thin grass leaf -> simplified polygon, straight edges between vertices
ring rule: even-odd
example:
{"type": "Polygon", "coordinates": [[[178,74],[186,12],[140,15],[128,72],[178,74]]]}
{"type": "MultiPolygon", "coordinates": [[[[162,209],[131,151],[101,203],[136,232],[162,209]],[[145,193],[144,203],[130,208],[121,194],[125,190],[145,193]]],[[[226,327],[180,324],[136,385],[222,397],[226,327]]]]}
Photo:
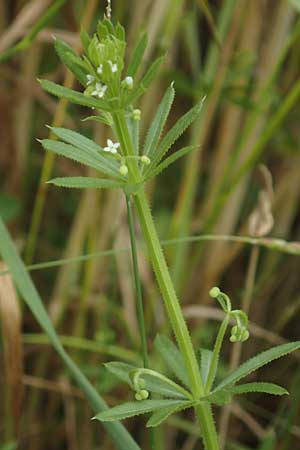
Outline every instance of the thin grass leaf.
{"type": "Polygon", "coordinates": [[[243,394],[257,392],[261,393],[265,393],[273,395],[288,395],[289,393],[287,390],[280,386],[272,383],[264,382],[254,382],[252,383],[248,383],[232,387],[227,389],[230,393],[235,394],[243,394]]]}
{"type": "Polygon", "coordinates": [[[141,64],[145,50],[147,46],[148,37],[146,32],[142,34],[142,35],[138,41],[138,42],[132,53],[132,54],[128,67],[127,72],[127,76],[135,77],[141,64]]]}
{"type": "Polygon", "coordinates": [[[95,169],[109,176],[119,179],[120,181],[125,179],[116,171],[111,169],[108,163],[107,165],[105,159],[101,155],[93,154],[87,152],[83,149],[72,146],[72,145],[57,141],[46,139],[40,141],[42,145],[45,150],[50,151],[56,154],[73,160],[84,165],[95,169]]]}
{"type": "Polygon", "coordinates": [[[174,406],[178,406],[182,404],[182,401],[178,400],[145,400],[141,401],[129,402],[116,406],[110,409],[98,414],[93,418],[104,422],[110,421],[121,420],[132,417],[151,412],[158,410],[165,407],[174,406]]]}
{"type": "Polygon", "coordinates": [[[143,154],[147,155],[151,159],[156,149],[162,132],[169,114],[175,95],[175,91],[172,83],[167,90],[165,94],[158,107],[157,111],[150,127],[147,134],[143,150],[143,154]]]}
{"type": "Polygon", "coordinates": [[[157,335],[157,336],[154,342],[155,347],[162,357],[167,365],[177,378],[188,388],[190,384],[188,376],[185,367],[183,358],[179,350],[176,346],[170,339],[163,335],[157,335]]]}
{"type": "Polygon", "coordinates": [[[67,188],[84,189],[88,188],[103,189],[118,189],[118,188],[122,189],[126,184],[120,182],[108,179],[101,179],[89,177],[58,177],[60,178],[55,178],[48,181],[47,183],[56,185],[57,186],[67,188]]]}
{"type": "Polygon", "coordinates": [[[198,103],[179,119],[176,123],[166,135],[161,142],[156,152],[155,153],[150,165],[146,173],[147,175],[152,168],[158,164],[170,148],[190,125],[199,115],[201,111],[203,105],[204,99],[203,99],[198,103]]]}
{"type": "Polygon", "coordinates": [[[159,174],[169,166],[179,159],[197,148],[194,146],[187,146],[175,152],[164,160],[162,163],[155,167],[151,169],[149,175],[147,170],[146,174],[147,174],[145,179],[147,180],[156,176],[159,174]]]}
{"type": "Polygon", "coordinates": [[[66,2],[66,0],[56,0],[49,6],[43,15],[37,20],[32,28],[26,34],[24,38],[14,46],[9,48],[0,54],[0,63],[10,58],[15,54],[28,48],[34,40],[40,31],[46,27],[48,23],[52,20],[66,2]]]}
{"type": "Polygon", "coordinates": [[[164,59],[164,55],[163,57],[160,57],[153,62],[148,70],[142,79],[138,84],[138,85],[128,97],[127,97],[126,101],[126,105],[133,103],[138,100],[138,99],[148,88],[152,82],[155,78],[158,71],[164,59]]]}
{"type": "Polygon", "coordinates": [[[49,93],[59,98],[64,98],[73,103],[92,108],[95,108],[99,110],[108,111],[112,111],[112,108],[105,101],[88,96],[81,93],[68,88],[66,88],[48,80],[39,80],[40,83],[43,89],[49,93]]]}
{"type": "Polygon", "coordinates": [[[222,389],[226,387],[234,384],[241,379],[245,377],[254,371],[270,362],[288,354],[300,348],[300,341],[296,341],[291,343],[280,345],[263,352],[250,359],[244,363],[237,369],[228,376],[216,387],[215,391],[222,389]]]}
{"type": "Polygon", "coordinates": [[[59,39],[55,39],[55,50],[61,61],[74,75],[79,82],[84,86],[86,86],[86,80],[87,82],[86,73],[77,61],[81,62],[78,56],[70,46],[66,43],[59,39]]]}
{"type": "MultiPolygon", "coordinates": [[[[26,270],[26,269],[17,252],[13,242],[1,218],[0,219],[0,252],[3,259],[9,268],[15,284],[24,300],[35,317],[38,323],[48,336],[53,346],[64,362],[74,379],[83,391],[92,408],[96,412],[101,411],[107,408],[106,404],[85,376],[68,355],[62,346],[44,306],[40,297],[26,270]]],[[[116,445],[119,450],[140,450],[139,447],[124,427],[120,424],[106,424],[105,428],[116,445]]]]}
{"type": "Polygon", "coordinates": [[[200,366],[201,374],[204,385],[206,385],[208,375],[213,353],[211,350],[201,348],[200,351],[200,366]]]}
{"type": "Polygon", "coordinates": [[[193,406],[193,402],[182,402],[182,404],[178,406],[174,405],[168,407],[162,408],[158,411],[153,414],[150,418],[146,424],[147,427],[154,427],[158,426],[163,422],[171,415],[193,406]]]}

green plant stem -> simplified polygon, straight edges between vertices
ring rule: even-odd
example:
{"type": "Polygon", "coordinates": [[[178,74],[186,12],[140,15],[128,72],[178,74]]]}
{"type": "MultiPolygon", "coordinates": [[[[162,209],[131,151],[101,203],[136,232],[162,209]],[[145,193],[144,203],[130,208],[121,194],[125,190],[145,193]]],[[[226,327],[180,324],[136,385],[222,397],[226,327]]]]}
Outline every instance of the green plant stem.
{"type": "MultiPolygon", "coordinates": [[[[162,250],[145,193],[142,187],[134,196],[134,202],[143,234],[149,254],[152,266],[156,275],[159,287],[163,297],[164,302],[170,322],[183,357],[191,385],[190,388],[194,398],[199,399],[204,393],[204,388],[193,346],[187,326],[182,313],[181,309],[162,250]]],[[[203,403],[198,405],[195,409],[201,428],[204,445],[206,450],[219,450],[218,440],[211,410],[208,404],[203,403]]],[[[116,131],[123,151],[126,156],[134,155],[134,150],[123,112],[116,112],[113,117],[116,131]]],[[[139,182],[140,176],[138,166],[136,160],[132,159],[128,159],[129,179],[134,183],[139,182]]]]}
{"type": "Polygon", "coordinates": [[[218,332],[214,347],[213,354],[211,362],[209,369],[207,380],[205,387],[205,391],[208,395],[212,387],[215,377],[221,348],[224,338],[229,322],[229,314],[226,314],[226,316],[221,325],[218,332]]]}
{"type": "Polygon", "coordinates": [[[143,364],[145,368],[149,368],[146,333],[145,327],[144,312],[142,294],[141,284],[139,274],[138,261],[136,240],[135,233],[134,220],[132,208],[131,200],[130,196],[126,195],[126,200],[128,219],[129,230],[131,246],[131,250],[133,271],[136,294],[136,305],[137,317],[139,329],[141,344],[141,348],[143,360],[143,364]]]}

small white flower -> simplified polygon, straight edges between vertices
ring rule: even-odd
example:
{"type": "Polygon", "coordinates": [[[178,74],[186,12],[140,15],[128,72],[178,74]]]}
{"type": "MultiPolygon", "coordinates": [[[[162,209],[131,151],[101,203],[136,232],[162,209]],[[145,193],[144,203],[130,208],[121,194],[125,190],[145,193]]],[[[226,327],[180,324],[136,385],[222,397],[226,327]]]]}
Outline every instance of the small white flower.
{"type": "Polygon", "coordinates": [[[133,88],[133,78],[131,76],[127,76],[123,81],[122,83],[124,86],[125,87],[130,90],[133,88]]]}
{"type": "Polygon", "coordinates": [[[87,81],[87,85],[88,85],[92,84],[95,80],[95,77],[92,75],[88,74],[86,75],[87,81]]]}
{"type": "Polygon", "coordinates": [[[101,63],[97,69],[97,72],[100,76],[103,72],[103,66],[101,63]]]}
{"type": "Polygon", "coordinates": [[[94,91],[90,94],[93,96],[97,96],[95,97],[101,98],[103,97],[107,89],[107,86],[100,83],[96,83],[94,91]]]}
{"type": "Polygon", "coordinates": [[[118,71],[118,67],[116,63],[113,63],[110,59],[108,62],[110,65],[112,73],[116,73],[118,71]]]}
{"type": "Polygon", "coordinates": [[[113,143],[113,141],[109,139],[107,139],[107,146],[102,149],[106,152],[109,152],[113,154],[115,154],[117,153],[117,149],[120,147],[120,143],[116,142],[117,143],[113,143]]]}

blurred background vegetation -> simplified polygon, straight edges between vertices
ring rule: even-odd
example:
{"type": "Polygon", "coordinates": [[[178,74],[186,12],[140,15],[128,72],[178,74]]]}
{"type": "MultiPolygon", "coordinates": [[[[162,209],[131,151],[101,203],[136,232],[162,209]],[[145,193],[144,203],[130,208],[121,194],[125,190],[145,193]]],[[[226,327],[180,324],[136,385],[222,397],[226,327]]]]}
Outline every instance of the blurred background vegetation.
{"type": "MultiPolygon", "coordinates": [[[[242,347],[226,343],[221,364],[224,372],[246,358],[272,345],[299,338],[299,311],[300,228],[299,213],[300,187],[299,119],[300,115],[300,32],[299,23],[300,1],[293,0],[114,0],[112,17],[126,26],[129,51],[142,30],[148,30],[147,60],[167,51],[167,59],[158,79],[140,103],[144,131],[167,85],[174,79],[177,93],[170,123],[206,94],[203,115],[181,139],[182,143],[195,145],[198,149],[173,166],[148,189],[160,233],[171,270],[196,346],[212,347],[217,323],[222,319],[208,295],[208,289],[217,284],[230,295],[234,306],[249,311],[251,339],[242,347]]],[[[0,0],[0,214],[8,224],[61,338],[71,355],[111,405],[132,397],[126,387],[118,385],[104,369],[102,363],[110,360],[139,361],[139,347],[124,200],[119,192],[70,191],[49,187],[44,182],[53,175],[81,175],[85,169],[64,159],[45,154],[35,139],[48,137],[47,123],[77,129],[102,144],[106,143],[108,129],[100,123],[82,122],[90,111],[55,99],[41,90],[37,78],[47,78],[71,87],[76,85],[72,76],[59,62],[53,47],[53,36],[60,37],[81,52],[78,34],[81,26],[92,32],[98,19],[103,16],[107,4],[99,0],[0,0]]],[[[0,368],[0,449],[53,450],[108,450],[113,448],[101,425],[90,420],[92,414],[81,393],[72,383],[29,311],[19,303],[9,276],[1,274],[0,281],[0,368]]],[[[283,384],[291,393],[291,397],[278,400],[256,395],[234,402],[231,408],[219,408],[216,415],[223,448],[235,450],[284,450],[300,448],[299,352],[260,371],[254,376],[283,384]]],[[[141,245],[140,258],[149,347],[158,331],[168,329],[155,280],[141,245]]],[[[191,414],[171,418],[158,432],[158,450],[200,450],[191,414]]],[[[125,423],[143,449],[149,448],[147,434],[139,418],[125,423]]],[[[152,351],[152,364],[159,368],[163,363],[152,351]]]]}

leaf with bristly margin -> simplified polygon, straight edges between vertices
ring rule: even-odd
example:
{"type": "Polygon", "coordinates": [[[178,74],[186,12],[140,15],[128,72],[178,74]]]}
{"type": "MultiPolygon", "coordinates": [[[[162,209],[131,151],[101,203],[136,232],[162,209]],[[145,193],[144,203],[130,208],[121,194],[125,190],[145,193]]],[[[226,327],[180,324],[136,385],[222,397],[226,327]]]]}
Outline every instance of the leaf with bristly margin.
{"type": "Polygon", "coordinates": [[[182,404],[178,406],[174,405],[168,407],[162,408],[153,414],[148,421],[146,425],[146,427],[154,427],[158,426],[167,419],[171,415],[175,413],[177,413],[193,406],[194,402],[184,401],[186,402],[182,402],[182,404]]]}
{"type": "Polygon", "coordinates": [[[39,80],[40,83],[43,89],[49,93],[59,98],[64,98],[73,103],[92,108],[95,108],[99,110],[108,111],[112,111],[112,107],[106,102],[100,99],[97,99],[90,96],[87,96],[83,94],[68,88],[66,88],[55,83],[47,80],[39,80]]]}
{"type": "Polygon", "coordinates": [[[153,157],[150,165],[145,173],[146,175],[150,172],[152,168],[158,164],[170,148],[178,139],[183,133],[195,120],[199,115],[201,111],[203,105],[204,99],[203,99],[198,103],[179,119],[176,123],[165,136],[160,143],[153,157]]]}
{"type": "Polygon", "coordinates": [[[265,393],[273,395],[288,395],[289,393],[286,389],[278,385],[272,383],[264,382],[255,382],[251,383],[248,383],[236,386],[230,388],[226,388],[226,390],[233,394],[238,394],[236,395],[242,394],[258,392],[259,393],[265,393]]]}
{"type": "Polygon", "coordinates": [[[200,351],[200,367],[201,375],[203,382],[204,385],[206,385],[208,375],[211,362],[212,361],[213,353],[212,351],[207,349],[201,348],[200,351]]]}
{"type": "Polygon", "coordinates": [[[73,160],[84,165],[95,169],[107,175],[111,175],[121,181],[124,179],[122,178],[109,168],[103,162],[101,158],[99,158],[95,155],[91,155],[84,150],[62,142],[47,139],[43,139],[45,140],[40,141],[42,145],[45,150],[50,151],[56,154],[73,160]]]}
{"type": "Polygon", "coordinates": [[[110,421],[121,420],[143,414],[155,411],[165,407],[182,405],[182,401],[178,400],[141,400],[143,401],[128,402],[114,407],[98,414],[93,418],[102,421],[110,421]]]}
{"type": "Polygon", "coordinates": [[[56,185],[57,186],[67,188],[84,189],[88,188],[103,189],[114,189],[123,188],[125,184],[120,182],[108,179],[101,179],[89,177],[58,177],[60,178],[55,178],[48,181],[47,183],[56,185]]]}
{"type": "Polygon", "coordinates": [[[131,371],[138,369],[134,366],[133,365],[121,362],[115,361],[112,362],[109,362],[104,364],[105,368],[111,373],[115,376],[122,381],[126,383],[132,388],[133,388],[132,380],[130,376],[131,371]]]}
{"type": "Polygon", "coordinates": [[[141,35],[141,36],[138,41],[132,53],[132,54],[128,67],[126,75],[134,78],[137,74],[142,61],[143,57],[147,44],[148,38],[147,39],[147,34],[146,32],[141,35]]]}
{"type": "Polygon", "coordinates": [[[167,337],[163,335],[157,335],[154,342],[155,347],[162,357],[169,368],[180,381],[185,384],[186,387],[189,388],[190,383],[185,367],[183,358],[179,350],[173,342],[167,337]]]}
{"type": "Polygon", "coordinates": [[[203,401],[213,404],[219,405],[220,406],[229,403],[231,400],[232,396],[230,392],[224,389],[219,390],[211,392],[211,393],[207,395],[200,398],[201,403],[203,401]]]}
{"type": "Polygon", "coordinates": [[[99,122],[111,127],[113,124],[113,123],[110,117],[108,117],[108,112],[107,115],[104,115],[104,113],[100,116],[93,116],[95,115],[85,117],[85,118],[80,120],[83,122],[90,121],[94,121],[99,122]]]}
{"type": "Polygon", "coordinates": [[[48,128],[58,137],[62,140],[71,145],[85,151],[85,153],[95,159],[100,163],[101,162],[106,169],[112,175],[118,178],[123,178],[119,172],[119,163],[113,159],[110,155],[104,152],[103,148],[92,140],[72,130],[67,129],[63,128],[53,127],[48,128]]]}
{"type": "Polygon", "coordinates": [[[148,70],[140,82],[139,82],[137,87],[133,89],[133,90],[128,96],[126,99],[126,105],[133,103],[138,100],[138,99],[148,88],[156,76],[159,69],[164,59],[164,55],[163,57],[160,57],[153,62],[148,70]]]}
{"type": "Polygon", "coordinates": [[[174,99],[175,91],[172,84],[168,88],[159,105],[157,111],[149,129],[146,138],[143,150],[143,154],[147,155],[151,159],[156,149],[162,132],[166,122],[174,99]]]}
{"type": "Polygon", "coordinates": [[[55,39],[55,48],[56,52],[60,59],[63,64],[67,66],[69,70],[73,73],[77,80],[84,86],[86,86],[87,79],[86,77],[86,73],[81,66],[81,62],[79,57],[69,45],[60,39],[55,39]]]}
{"type": "Polygon", "coordinates": [[[139,155],[139,128],[140,122],[139,120],[135,120],[132,116],[126,118],[127,125],[128,129],[130,135],[134,150],[136,155],[139,155]]]}
{"type": "MultiPolygon", "coordinates": [[[[64,362],[72,376],[84,393],[92,408],[96,413],[107,408],[107,405],[77,365],[73,361],[66,352],[62,346],[40,297],[24,265],[17,252],[13,242],[0,216],[0,253],[8,268],[13,278],[15,284],[19,292],[40,325],[49,338],[52,345],[64,362]]],[[[117,448],[121,450],[141,450],[128,432],[119,422],[112,424],[104,424],[105,427],[117,448]]]]}
{"type": "Polygon", "coordinates": [[[277,346],[270,349],[261,353],[250,359],[244,363],[240,366],[228,376],[216,387],[215,391],[222,389],[226,387],[234,384],[254,371],[270,362],[288,354],[300,348],[300,340],[295,342],[289,343],[277,346]]]}
{"type": "Polygon", "coordinates": [[[197,148],[194,146],[187,146],[177,151],[168,157],[161,163],[157,166],[151,169],[150,173],[145,177],[145,180],[147,180],[154,177],[158,175],[169,166],[175,162],[179,159],[197,148]]]}

